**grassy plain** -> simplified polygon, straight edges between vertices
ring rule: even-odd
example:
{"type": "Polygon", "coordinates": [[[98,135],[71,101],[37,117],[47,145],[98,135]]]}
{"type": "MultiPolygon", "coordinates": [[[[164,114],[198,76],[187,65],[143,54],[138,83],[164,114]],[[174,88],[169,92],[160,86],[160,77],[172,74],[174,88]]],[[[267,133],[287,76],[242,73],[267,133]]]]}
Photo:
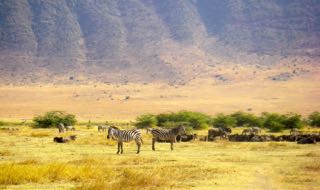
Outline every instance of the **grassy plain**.
{"type": "Polygon", "coordinates": [[[75,114],[79,120],[87,121],[90,120],[125,120],[127,121],[134,120],[136,116],[146,113],[159,113],[171,111],[176,111],[184,109],[192,111],[198,111],[210,114],[215,114],[221,112],[229,113],[241,110],[244,111],[250,110],[254,113],[259,114],[264,111],[285,113],[288,112],[295,112],[300,114],[307,115],[316,110],[320,110],[319,100],[320,94],[320,76],[313,76],[313,77],[287,81],[277,82],[266,80],[252,80],[235,83],[216,84],[213,80],[202,80],[192,81],[186,85],[172,86],[163,83],[143,84],[125,84],[127,85],[107,84],[67,85],[45,85],[23,86],[0,86],[0,118],[6,120],[11,120],[30,119],[37,114],[41,114],[47,111],[60,110],[75,114]]]}
{"type": "MultiPolygon", "coordinates": [[[[317,190],[320,185],[320,145],[299,145],[295,143],[279,142],[247,143],[240,143],[223,141],[213,142],[203,142],[199,141],[184,143],[175,143],[175,151],[170,151],[169,144],[160,143],[156,144],[156,152],[151,151],[151,137],[143,131],[144,144],[140,155],[135,154],[137,146],[133,143],[124,144],[124,155],[116,155],[116,142],[106,139],[106,133],[98,133],[96,127],[89,129],[84,126],[76,126],[77,130],[63,135],[77,134],[78,140],[67,144],[54,144],[52,138],[59,135],[56,129],[33,129],[22,125],[19,131],[0,130],[0,189],[79,189],[83,190],[98,189],[231,189],[244,190],[248,189],[275,190],[281,189],[300,190],[317,190]]],[[[198,134],[205,134],[207,131],[197,131],[198,134]]],[[[241,129],[236,129],[235,133],[239,133],[241,129]]]]}

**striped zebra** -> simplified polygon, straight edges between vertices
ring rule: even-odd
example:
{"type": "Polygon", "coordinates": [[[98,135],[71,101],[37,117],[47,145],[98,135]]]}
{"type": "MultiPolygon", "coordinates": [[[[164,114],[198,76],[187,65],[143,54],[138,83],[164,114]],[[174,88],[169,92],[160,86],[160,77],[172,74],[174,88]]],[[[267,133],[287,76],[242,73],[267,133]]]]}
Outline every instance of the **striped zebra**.
{"type": "Polygon", "coordinates": [[[176,138],[178,135],[182,135],[186,134],[185,127],[181,125],[171,129],[160,129],[156,128],[148,129],[148,130],[152,135],[153,136],[152,141],[152,150],[155,151],[155,143],[157,140],[170,141],[171,145],[171,150],[173,150],[173,143],[176,142],[176,138]]]}
{"type": "Polygon", "coordinates": [[[138,129],[126,130],[121,130],[116,127],[112,126],[108,128],[108,133],[107,138],[110,139],[110,138],[118,141],[118,149],[117,153],[118,155],[121,151],[121,155],[123,152],[123,142],[128,142],[134,140],[135,140],[137,147],[138,147],[137,154],[139,154],[141,145],[143,144],[143,139],[142,141],[141,133],[138,129]]]}
{"type": "Polygon", "coordinates": [[[65,131],[65,127],[63,123],[59,123],[57,126],[59,133],[64,133],[65,131]]]}

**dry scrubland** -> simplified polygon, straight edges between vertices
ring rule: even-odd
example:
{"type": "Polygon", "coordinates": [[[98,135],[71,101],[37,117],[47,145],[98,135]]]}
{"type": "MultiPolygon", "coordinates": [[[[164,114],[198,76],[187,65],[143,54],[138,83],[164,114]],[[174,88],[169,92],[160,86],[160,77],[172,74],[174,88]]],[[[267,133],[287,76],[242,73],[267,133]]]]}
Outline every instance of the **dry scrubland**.
{"type": "Polygon", "coordinates": [[[16,119],[30,119],[35,115],[54,110],[63,110],[76,115],[79,120],[98,120],[103,121],[104,119],[113,120],[132,120],[137,116],[146,113],[159,113],[169,111],[175,111],[184,109],[212,114],[223,112],[227,113],[241,110],[245,111],[250,110],[255,113],[260,113],[264,111],[285,113],[288,112],[294,112],[306,115],[316,110],[320,110],[319,104],[320,90],[320,75],[316,75],[318,71],[313,75],[309,75],[305,77],[293,79],[286,81],[275,81],[249,78],[245,81],[239,82],[227,82],[220,84],[212,80],[198,80],[192,81],[184,85],[171,86],[167,84],[160,83],[146,84],[134,84],[130,83],[125,85],[95,83],[84,85],[64,85],[0,86],[0,101],[1,105],[0,114],[0,118],[9,120],[16,119]]]}
{"type": "MultiPolygon", "coordinates": [[[[0,188],[9,189],[134,189],[237,189],[281,189],[314,190],[319,189],[320,183],[320,145],[299,145],[295,143],[277,142],[251,143],[233,143],[225,141],[213,142],[202,142],[198,141],[187,143],[176,143],[174,152],[169,150],[169,144],[156,144],[157,152],[152,152],[150,136],[143,131],[144,139],[141,155],[135,155],[136,147],[133,143],[125,144],[123,155],[116,155],[116,143],[106,139],[106,133],[98,133],[96,128],[88,129],[83,126],[77,126],[77,131],[63,135],[75,134],[79,136],[75,142],[67,144],[54,144],[51,139],[58,134],[56,129],[32,129],[28,127],[23,127],[18,131],[10,131],[0,130],[0,188]]],[[[206,131],[199,131],[196,133],[205,135],[206,131]]],[[[237,134],[242,129],[236,129],[237,134]]]]}

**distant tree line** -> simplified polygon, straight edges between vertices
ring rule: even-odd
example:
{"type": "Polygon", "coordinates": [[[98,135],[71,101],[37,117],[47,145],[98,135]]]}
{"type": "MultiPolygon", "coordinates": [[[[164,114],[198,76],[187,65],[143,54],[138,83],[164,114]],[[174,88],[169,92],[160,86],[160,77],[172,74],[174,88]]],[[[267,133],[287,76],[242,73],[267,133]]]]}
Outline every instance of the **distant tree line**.
{"type": "Polygon", "coordinates": [[[135,124],[137,128],[142,128],[153,127],[157,126],[167,128],[181,124],[185,125],[192,129],[205,129],[212,126],[215,127],[253,127],[255,126],[265,128],[271,130],[269,131],[278,132],[284,130],[284,129],[301,128],[304,126],[309,125],[315,127],[320,127],[320,112],[314,112],[306,118],[302,118],[302,116],[298,114],[294,113],[282,114],[276,113],[262,112],[259,116],[251,113],[243,112],[239,111],[231,114],[226,114],[220,113],[214,116],[212,116],[202,113],[198,112],[184,111],[178,111],[180,112],[163,113],[155,115],[153,114],[145,114],[138,117],[135,124]]]}
{"type": "MultiPolygon", "coordinates": [[[[259,115],[240,111],[229,114],[220,113],[213,116],[199,112],[185,111],[178,111],[180,112],[175,112],[156,114],[145,114],[137,117],[135,124],[136,128],[145,128],[159,126],[159,127],[168,128],[182,124],[187,126],[187,130],[197,129],[206,129],[210,127],[252,127],[256,126],[268,129],[271,131],[276,132],[284,130],[284,129],[301,128],[308,125],[314,127],[320,127],[320,112],[317,111],[310,114],[308,117],[304,118],[301,115],[294,113],[283,114],[264,112],[259,115]]],[[[45,128],[56,127],[58,123],[62,123],[66,125],[74,125],[77,121],[75,115],[60,111],[51,111],[41,115],[39,115],[33,118],[33,126],[37,128],[45,128]]],[[[5,122],[0,122],[0,126],[5,124],[5,122]]]]}

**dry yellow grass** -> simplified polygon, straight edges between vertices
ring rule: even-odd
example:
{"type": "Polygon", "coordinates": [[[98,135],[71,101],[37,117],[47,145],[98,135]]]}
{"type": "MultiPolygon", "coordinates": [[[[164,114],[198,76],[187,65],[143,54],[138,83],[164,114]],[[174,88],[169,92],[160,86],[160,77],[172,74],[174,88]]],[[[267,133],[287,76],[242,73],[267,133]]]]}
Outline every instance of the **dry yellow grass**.
{"type": "MultiPolygon", "coordinates": [[[[175,143],[175,151],[170,151],[168,143],[156,143],[156,151],[151,151],[151,136],[143,131],[144,143],[140,155],[135,154],[137,146],[133,143],[125,143],[123,155],[116,155],[116,143],[106,139],[106,133],[98,133],[96,129],[88,129],[84,126],[76,126],[77,131],[63,135],[65,136],[73,134],[79,136],[75,142],[64,144],[56,144],[51,140],[55,136],[59,136],[57,129],[32,129],[28,127],[23,127],[17,132],[9,136],[7,131],[0,131],[0,157],[0,188],[11,189],[79,189],[83,190],[116,189],[235,189],[276,189],[305,190],[316,189],[320,186],[319,165],[319,144],[313,145],[299,145],[295,143],[274,142],[254,143],[238,143],[225,141],[211,142],[202,142],[198,141],[187,143],[175,143]],[[31,135],[33,134],[47,134],[45,135],[31,135]]],[[[205,131],[200,131],[199,134],[205,134],[205,131]]]]}
{"type": "Polygon", "coordinates": [[[78,119],[85,121],[92,120],[102,121],[109,120],[134,120],[136,116],[146,113],[158,113],[170,111],[176,111],[184,109],[203,112],[210,114],[215,114],[219,112],[223,112],[228,113],[241,110],[246,111],[250,108],[252,112],[258,114],[264,111],[285,113],[288,112],[294,112],[306,115],[312,112],[320,109],[318,101],[320,94],[320,73],[319,75],[302,77],[284,82],[276,82],[263,79],[242,80],[242,81],[223,84],[217,84],[213,81],[209,80],[194,80],[183,86],[170,86],[166,84],[158,83],[144,85],[138,84],[119,85],[115,84],[62,85],[26,86],[4,86],[0,87],[0,101],[1,105],[0,114],[0,119],[11,120],[30,119],[34,116],[52,110],[61,110],[76,114],[78,119]],[[131,96],[126,100],[126,96],[131,96]]]}

